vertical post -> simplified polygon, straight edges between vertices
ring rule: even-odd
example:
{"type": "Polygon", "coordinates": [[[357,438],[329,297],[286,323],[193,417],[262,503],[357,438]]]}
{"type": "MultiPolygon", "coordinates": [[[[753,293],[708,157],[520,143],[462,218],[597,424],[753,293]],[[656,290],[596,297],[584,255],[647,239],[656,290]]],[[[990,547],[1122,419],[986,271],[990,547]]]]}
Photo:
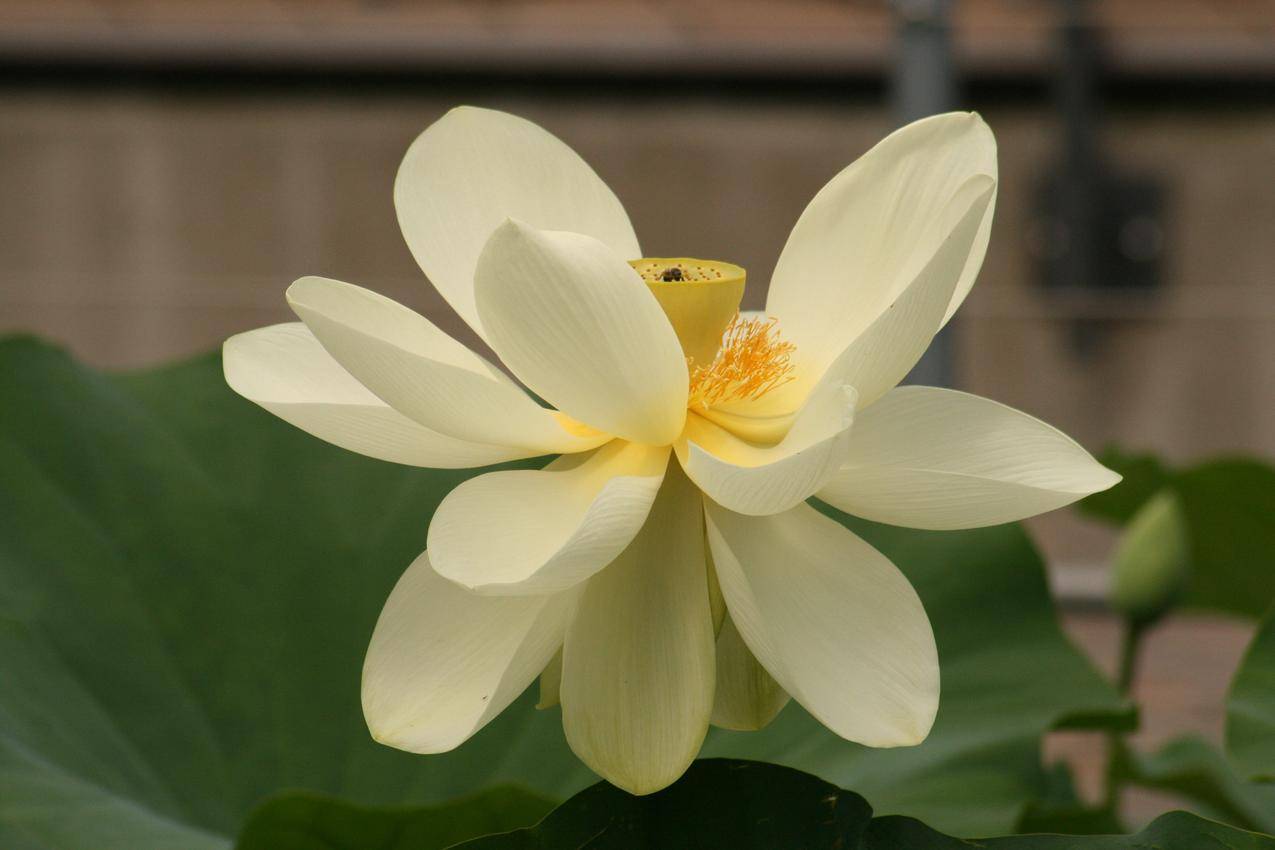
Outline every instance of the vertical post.
{"type": "Polygon", "coordinates": [[[1098,255],[1098,220],[1102,176],[1097,132],[1098,116],[1097,92],[1099,71],[1096,33],[1088,20],[1085,0],[1062,0],[1063,21],[1060,30],[1061,56],[1054,85],[1058,108],[1062,117],[1063,155],[1057,187],[1057,212],[1062,229],[1064,262],[1060,266],[1060,286],[1075,290],[1101,285],[1098,255]]]}
{"type": "MultiPolygon", "coordinates": [[[[891,85],[891,105],[898,126],[924,117],[952,110],[958,102],[956,79],[951,47],[950,8],[951,0],[892,0],[896,31],[896,49],[891,85]]],[[[953,328],[949,325],[935,337],[930,347],[907,378],[907,382],[939,386],[951,386],[954,376],[953,328]]]]}

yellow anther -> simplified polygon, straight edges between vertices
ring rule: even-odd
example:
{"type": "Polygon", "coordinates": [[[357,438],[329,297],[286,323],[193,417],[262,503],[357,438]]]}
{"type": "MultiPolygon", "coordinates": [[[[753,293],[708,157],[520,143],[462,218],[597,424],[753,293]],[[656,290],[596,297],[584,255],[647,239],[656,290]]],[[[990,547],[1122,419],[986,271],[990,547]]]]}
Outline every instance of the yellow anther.
{"type": "Polygon", "coordinates": [[[720,348],[713,362],[707,366],[692,366],[689,406],[703,408],[731,401],[755,400],[793,379],[793,366],[789,359],[796,346],[779,338],[776,319],[758,318],[744,319],[737,313],[724,332],[720,348]]]}

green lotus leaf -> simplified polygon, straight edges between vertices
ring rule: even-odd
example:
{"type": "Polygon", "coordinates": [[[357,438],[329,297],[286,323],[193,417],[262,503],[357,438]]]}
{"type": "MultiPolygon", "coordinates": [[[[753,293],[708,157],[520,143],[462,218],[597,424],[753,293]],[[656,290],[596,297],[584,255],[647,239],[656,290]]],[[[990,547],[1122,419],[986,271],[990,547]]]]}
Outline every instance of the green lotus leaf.
{"type": "Polygon", "coordinates": [[[964,848],[1006,850],[1273,850],[1275,838],[1241,830],[1182,812],[1166,814],[1137,834],[1081,837],[1069,835],[1028,835],[965,841],[941,833],[913,819],[896,816],[876,817],[863,797],[806,774],[773,765],[727,760],[697,761],[678,783],[647,797],[634,797],[605,784],[595,785],[563,804],[536,826],[501,835],[482,837],[459,845],[457,850],[563,850],[586,847],[592,850],[655,850],[727,848],[734,850],[772,850],[778,848],[881,850],[957,850],[964,848]]]}
{"type": "MultiPolygon", "coordinates": [[[[1228,755],[1243,775],[1262,782],[1275,782],[1275,607],[1263,621],[1254,639],[1247,650],[1231,686],[1227,704],[1226,736],[1228,755]]],[[[1275,814],[1275,795],[1270,809],[1275,814]]]]}

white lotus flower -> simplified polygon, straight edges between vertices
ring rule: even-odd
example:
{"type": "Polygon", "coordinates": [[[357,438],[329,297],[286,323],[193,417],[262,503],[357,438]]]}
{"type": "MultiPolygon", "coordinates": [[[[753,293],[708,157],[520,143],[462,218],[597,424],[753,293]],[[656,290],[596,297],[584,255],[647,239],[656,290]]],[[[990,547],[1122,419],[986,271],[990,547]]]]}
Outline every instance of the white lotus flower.
{"type": "Polygon", "coordinates": [[[878,748],[923,741],[938,709],[939,669],[933,634],[921,602],[903,575],[873,547],[805,503],[812,496],[870,520],[928,529],[956,529],[1002,523],[1056,508],[1119,480],[1072,440],[1029,415],[946,388],[895,387],[969,292],[986,249],[996,189],[996,152],[991,132],[976,114],[950,114],[919,121],[892,134],[824,186],[796,223],[770,283],[766,317],[736,318],[745,273],[729,263],[645,258],[617,197],[577,155],[538,126],[503,113],[462,107],[431,126],[411,146],[396,179],[395,203],[405,239],[429,279],[520,381],[554,407],[541,407],[500,369],[457,343],[423,317],[371,291],[324,278],[302,278],[287,296],[301,321],[237,335],[224,345],[226,379],[236,391],[318,438],[372,457],[416,466],[465,467],[558,454],[543,470],[492,471],[461,484],[441,503],[428,530],[428,549],[404,573],[381,614],[363,668],[363,708],[377,740],[418,754],[447,751],[473,735],[540,676],[542,705],[560,702],[567,740],[580,758],[612,783],[636,793],[654,792],[675,780],[696,756],[710,723],[735,729],[761,728],[792,697],[839,736],[878,748]]]}

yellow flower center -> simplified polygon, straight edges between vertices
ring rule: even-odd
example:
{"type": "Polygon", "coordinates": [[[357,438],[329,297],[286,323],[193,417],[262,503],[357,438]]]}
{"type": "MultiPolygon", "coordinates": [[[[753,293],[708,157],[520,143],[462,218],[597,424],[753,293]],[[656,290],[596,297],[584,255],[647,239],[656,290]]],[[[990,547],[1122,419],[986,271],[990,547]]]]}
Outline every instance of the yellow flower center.
{"type": "Polygon", "coordinates": [[[720,348],[713,362],[707,366],[693,366],[691,372],[689,406],[705,408],[731,401],[755,400],[793,379],[793,366],[789,359],[796,345],[780,339],[774,318],[743,318],[737,313],[725,330],[720,348]]]}
{"type": "Polygon", "coordinates": [[[689,406],[704,409],[724,402],[754,400],[793,379],[790,358],[795,345],[780,339],[775,320],[762,318],[744,319],[738,313],[747,275],[742,267],[723,262],[684,258],[646,258],[630,262],[660,303],[681,343],[691,375],[689,406]]]}

